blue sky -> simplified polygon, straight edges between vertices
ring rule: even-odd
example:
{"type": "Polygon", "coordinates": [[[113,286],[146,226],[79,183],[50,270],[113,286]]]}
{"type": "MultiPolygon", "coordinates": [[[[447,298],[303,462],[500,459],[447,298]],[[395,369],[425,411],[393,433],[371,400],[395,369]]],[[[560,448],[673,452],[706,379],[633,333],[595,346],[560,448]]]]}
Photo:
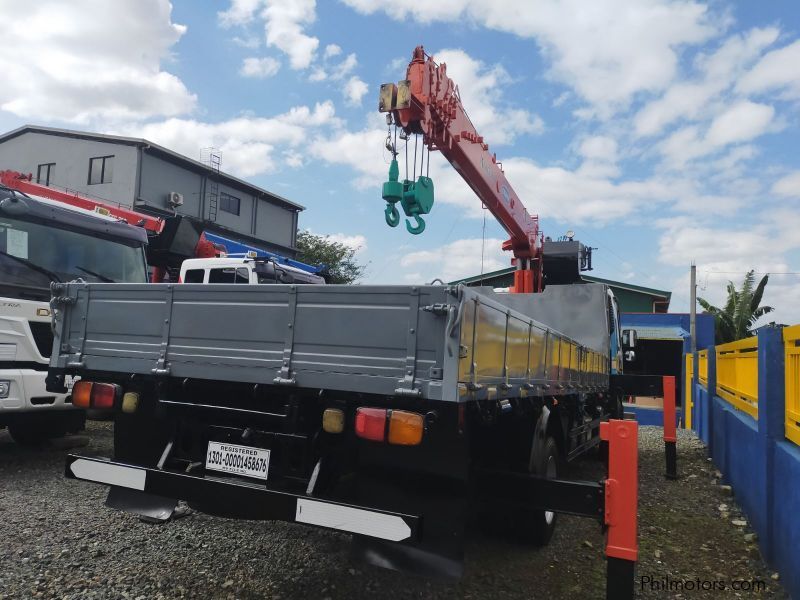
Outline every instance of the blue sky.
{"type": "Polygon", "coordinates": [[[498,249],[505,234],[481,205],[448,164],[435,156],[431,169],[438,195],[423,236],[385,226],[380,188],[388,170],[384,124],[376,109],[379,84],[402,79],[413,48],[420,43],[447,67],[477,128],[503,162],[509,180],[531,213],[539,213],[545,234],[557,236],[572,228],[579,239],[595,247],[595,275],[673,291],[673,311],[687,311],[689,262],[698,262],[700,294],[720,302],[728,279],[739,281],[747,269],[773,273],[765,300],[777,308],[776,320],[800,323],[797,292],[800,288],[800,160],[797,153],[800,88],[800,6],[796,2],[736,3],[659,0],[531,1],[397,3],[379,0],[239,0],[219,2],[143,0],[109,3],[102,0],[78,0],[67,4],[45,0],[30,8],[22,20],[15,11],[2,20],[6,42],[0,63],[10,82],[0,90],[0,128],[36,123],[145,137],[198,159],[201,148],[213,145],[222,150],[222,168],[306,206],[300,226],[360,246],[359,258],[369,265],[365,282],[404,283],[460,277],[507,266],[509,258],[498,249]]]}

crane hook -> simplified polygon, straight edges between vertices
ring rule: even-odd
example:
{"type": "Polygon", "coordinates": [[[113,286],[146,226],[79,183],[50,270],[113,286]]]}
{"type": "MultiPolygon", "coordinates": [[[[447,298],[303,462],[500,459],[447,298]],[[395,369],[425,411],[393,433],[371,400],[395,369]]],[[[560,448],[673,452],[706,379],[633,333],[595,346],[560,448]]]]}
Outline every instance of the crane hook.
{"type": "Polygon", "coordinates": [[[424,221],[420,216],[415,214],[416,215],[410,215],[416,220],[416,225],[411,225],[410,219],[406,219],[406,227],[409,233],[416,235],[421,234],[425,229],[426,225],[424,221]]]}
{"type": "Polygon", "coordinates": [[[400,219],[399,212],[397,208],[395,203],[387,203],[385,209],[385,219],[387,224],[391,227],[396,227],[399,223],[400,219]]]}

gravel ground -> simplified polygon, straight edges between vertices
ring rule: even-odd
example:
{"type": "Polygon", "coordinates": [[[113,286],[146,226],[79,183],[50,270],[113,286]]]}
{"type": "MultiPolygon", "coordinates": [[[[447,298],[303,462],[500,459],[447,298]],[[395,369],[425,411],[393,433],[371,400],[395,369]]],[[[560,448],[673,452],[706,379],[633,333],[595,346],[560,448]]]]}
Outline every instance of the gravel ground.
{"type": "MultiPolygon", "coordinates": [[[[604,598],[603,538],[596,521],[562,516],[552,544],[540,550],[501,540],[487,530],[473,534],[466,547],[466,576],[456,584],[425,580],[348,561],[348,536],[284,523],[230,521],[195,513],[165,525],[151,525],[103,507],[106,488],[63,479],[63,459],[70,446],[85,445],[88,453],[110,454],[113,423],[90,422],[86,433],[35,450],[16,446],[5,431],[0,434],[0,598],[116,599],[187,598],[251,599],[256,598],[544,598],[551,599],[604,598]]],[[[637,597],[645,598],[787,597],[762,560],[746,526],[732,524],[743,519],[732,496],[721,486],[700,442],[682,430],[678,442],[680,481],[663,480],[663,446],[660,428],[643,427],[640,431],[640,561],[637,573],[637,597]],[[654,579],[723,581],[728,587],[733,580],[764,580],[769,588],[761,593],[746,592],[660,591],[640,583],[643,576],[654,579]]],[[[588,458],[570,466],[570,477],[598,479],[601,465],[588,458]]]]}

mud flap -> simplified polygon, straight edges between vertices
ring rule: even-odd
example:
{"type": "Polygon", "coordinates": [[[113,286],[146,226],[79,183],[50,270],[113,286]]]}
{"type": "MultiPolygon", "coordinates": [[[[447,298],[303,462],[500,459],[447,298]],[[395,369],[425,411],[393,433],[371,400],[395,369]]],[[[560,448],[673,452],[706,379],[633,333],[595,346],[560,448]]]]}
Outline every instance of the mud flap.
{"type": "Polygon", "coordinates": [[[111,486],[105,503],[107,507],[138,515],[153,522],[166,522],[171,518],[178,504],[178,500],[147,493],[142,491],[115,486],[111,486]]]}
{"type": "Polygon", "coordinates": [[[468,509],[469,504],[466,489],[456,482],[441,482],[418,488],[410,482],[399,485],[395,482],[374,478],[361,483],[359,491],[368,495],[364,498],[395,510],[403,506],[416,514],[422,515],[422,535],[412,541],[394,542],[358,535],[353,536],[351,547],[351,559],[381,567],[428,577],[447,579],[459,579],[464,573],[464,543],[468,509]],[[418,489],[426,489],[422,494],[418,489]]]}
{"type": "Polygon", "coordinates": [[[351,560],[368,563],[372,565],[431,578],[458,579],[463,575],[464,568],[463,557],[463,544],[460,549],[449,554],[445,554],[441,548],[436,551],[427,549],[423,547],[387,542],[361,536],[354,536],[351,547],[351,560]]]}

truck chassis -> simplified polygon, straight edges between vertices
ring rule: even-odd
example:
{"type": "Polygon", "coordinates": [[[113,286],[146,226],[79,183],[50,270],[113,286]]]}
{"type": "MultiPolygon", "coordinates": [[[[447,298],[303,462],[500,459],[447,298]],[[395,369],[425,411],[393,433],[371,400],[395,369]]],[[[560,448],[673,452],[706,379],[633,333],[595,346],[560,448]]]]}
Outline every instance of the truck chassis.
{"type": "Polygon", "coordinates": [[[631,572],[635,554],[635,424],[608,418],[622,419],[620,398],[610,393],[612,323],[607,290],[599,285],[552,287],[538,295],[497,296],[489,289],[437,286],[360,286],[113,285],[72,283],[53,285],[56,335],[47,386],[60,390],[66,375],[80,376],[82,381],[115,386],[115,448],[112,460],[78,456],[68,458],[66,476],[111,485],[108,506],[167,519],[180,498],[204,512],[230,517],[286,520],[353,532],[356,553],[379,565],[431,574],[461,575],[464,527],[469,514],[479,511],[514,513],[513,534],[531,543],[546,543],[552,534],[557,511],[592,516],[608,527],[609,568],[631,572]],[[413,414],[424,419],[424,433],[418,443],[396,444],[364,438],[353,425],[364,408],[391,413],[413,414]],[[269,452],[269,474],[266,482],[210,469],[207,458],[213,443],[269,452]],[[558,464],[600,443],[600,432],[609,442],[611,476],[600,483],[558,480],[558,464]],[[343,429],[332,433],[322,422],[328,409],[341,412],[343,429]]]}

